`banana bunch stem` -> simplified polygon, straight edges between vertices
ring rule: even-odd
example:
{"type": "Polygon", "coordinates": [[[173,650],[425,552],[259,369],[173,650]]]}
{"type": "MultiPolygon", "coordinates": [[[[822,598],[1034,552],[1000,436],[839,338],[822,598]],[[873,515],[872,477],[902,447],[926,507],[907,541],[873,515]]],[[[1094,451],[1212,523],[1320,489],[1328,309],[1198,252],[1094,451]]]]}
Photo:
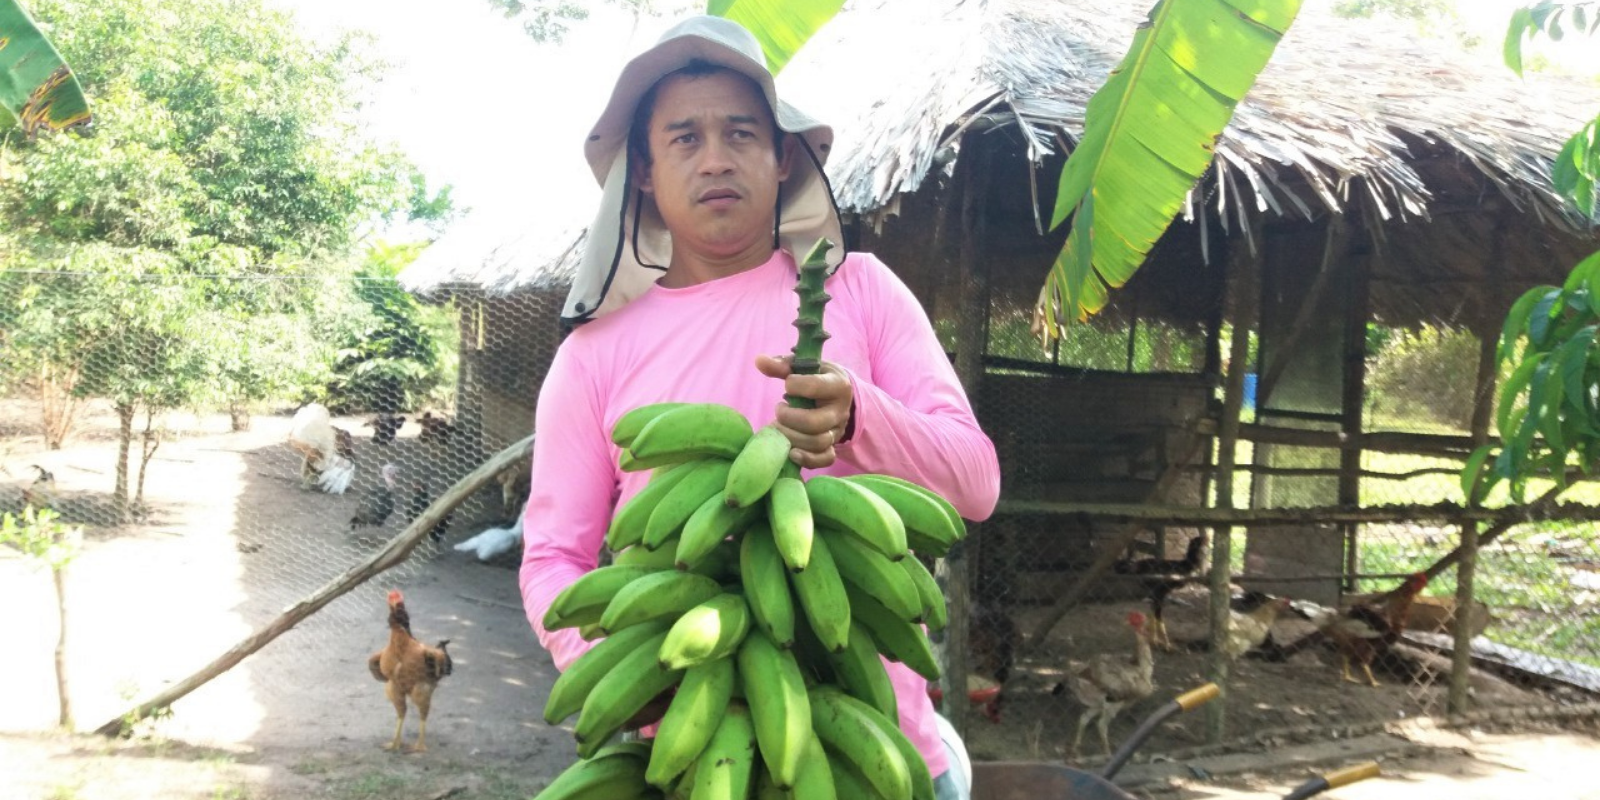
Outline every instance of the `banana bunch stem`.
{"type": "MultiPolygon", "coordinates": [[[[799,279],[795,290],[800,298],[798,318],[792,323],[798,329],[798,340],[793,350],[792,369],[795,374],[815,374],[820,370],[822,345],[829,335],[823,327],[824,306],[832,298],[822,289],[827,273],[826,253],[835,245],[825,238],[818,241],[799,268],[799,279]]],[[[785,395],[786,402],[793,408],[813,408],[815,403],[808,398],[785,395]]]]}

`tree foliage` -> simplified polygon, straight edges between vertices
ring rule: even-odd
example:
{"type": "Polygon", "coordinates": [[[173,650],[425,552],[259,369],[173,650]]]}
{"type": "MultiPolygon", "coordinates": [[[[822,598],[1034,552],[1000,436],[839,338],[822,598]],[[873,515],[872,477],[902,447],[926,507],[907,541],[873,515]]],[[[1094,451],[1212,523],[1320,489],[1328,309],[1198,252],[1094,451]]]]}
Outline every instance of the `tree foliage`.
{"type": "Polygon", "coordinates": [[[197,404],[238,405],[317,390],[334,380],[335,344],[344,319],[367,305],[355,292],[356,253],[379,223],[404,217],[444,220],[453,212],[447,188],[436,192],[397,150],[368,139],[352,113],[380,71],[354,35],[322,47],[300,35],[289,16],[255,0],[35,0],[32,11],[78,74],[97,111],[95,136],[12,138],[0,156],[0,214],[6,239],[0,281],[0,376],[25,381],[44,398],[111,398],[125,422],[115,496],[127,498],[127,422],[134,414],[197,404]]]}
{"type": "MultiPolygon", "coordinates": [[[[1500,443],[1479,448],[1466,463],[1461,480],[1468,501],[1482,498],[1499,482],[1509,482],[1513,498],[1522,501],[1528,478],[1543,473],[1564,489],[1569,469],[1591,476],[1600,470],[1600,350],[1595,345],[1600,332],[1600,251],[1576,264],[1562,287],[1542,286],[1529,290],[1514,303],[1505,321],[1497,353],[1498,364],[1513,366],[1509,378],[1501,385],[1496,405],[1500,443]]],[[[1596,180],[1600,175],[1600,120],[1599,116],[1571,138],[1553,163],[1552,178],[1557,188],[1591,219],[1595,214],[1596,180]]],[[[1523,39],[1541,31],[1555,39],[1562,38],[1561,20],[1566,17],[1574,29],[1591,34],[1600,32],[1600,10],[1595,3],[1558,4],[1546,1],[1516,10],[1509,25],[1505,47],[1507,66],[1521,74],[1520,47],[1523,39]]]]}

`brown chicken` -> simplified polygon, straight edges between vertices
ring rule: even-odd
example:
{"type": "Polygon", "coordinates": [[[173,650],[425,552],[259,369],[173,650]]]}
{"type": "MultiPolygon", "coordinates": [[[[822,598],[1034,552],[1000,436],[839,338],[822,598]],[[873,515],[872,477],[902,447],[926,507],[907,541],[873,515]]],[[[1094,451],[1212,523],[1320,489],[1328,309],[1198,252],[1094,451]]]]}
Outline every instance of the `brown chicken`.
{"type": "Polygon", "coordinates": [[[1108,728],[1112,720],[1122,709],[1147,697],[1153,692],[1153,657],[1150,640],[1153,633],[1146,628],[1146,618],[1142,613],[1133,612],[1128,615],[1128,623],[1135,635],[1135,650],[1132,658],[1110,654],[1103,654],[1083,664],[1072,664],[1067,681],[1054,687],[1051,694],[1060,694],[1066,687],[1086,708],[1080,716],[1071,749],[1073,754],[1078,753],[1083,733],[1091,719],[1097,719],[1098,731],[1108,757],[1110,753],[1108,728]]]}
{"type": "Polygon", "coordinates": [[[1360,683],[1350,672],[1350,661],[1360,664],[1370,686],[1379,686],[1371,670],[1373,660],[1398,642],[1405,628],[1410,606],[1427,583],[1426,574],[1414,573],[1381,605],[1374,603],[1357,604],[1342,612],[1330,612],[1313,621],[1324,636],[1332,642],[1341,655],[1343,680],[1360,683]]]}
{"type": "Polygon", "coordinates": [[[447,651],[448,640],[440,641],[436,647],[429,647],[416,640],[411,633],[409,616],[400,591],[393,590],[388,593],[390,641],[384,649],[372,655],[367,662],[374,678],[386,684],[386,694],[395,707],[397,718],[394,738],[384,749],[396,750],[401,747],[403,726],[407,712],[407,699],[416,705],[420,718],[419,736],[413,752],[425,751],[426,724],[430,710],[432,694],[439,681],[453,672],[453,662],[447,651]]]}

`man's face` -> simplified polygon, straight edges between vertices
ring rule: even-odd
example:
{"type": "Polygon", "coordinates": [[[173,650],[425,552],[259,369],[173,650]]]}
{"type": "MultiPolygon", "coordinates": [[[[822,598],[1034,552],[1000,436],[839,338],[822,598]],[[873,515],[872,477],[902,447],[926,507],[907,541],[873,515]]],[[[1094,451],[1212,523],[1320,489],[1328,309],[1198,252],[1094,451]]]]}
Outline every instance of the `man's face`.
{"type": "Polygon", "coordinates": [[[718,72],[707,75],[669,77],[660,85],[647,133],[653,163],[641,178],[641,190],[652,196],[673,238],[675,256],[691,254],[718,261],[739,260],[746,255],[763,258],[770,254],[774,213],[779,184],[788,174],[788,157],[779,158],[774,145],[775,134],[763,96],[751,82],[735,74],[718,72]]]}

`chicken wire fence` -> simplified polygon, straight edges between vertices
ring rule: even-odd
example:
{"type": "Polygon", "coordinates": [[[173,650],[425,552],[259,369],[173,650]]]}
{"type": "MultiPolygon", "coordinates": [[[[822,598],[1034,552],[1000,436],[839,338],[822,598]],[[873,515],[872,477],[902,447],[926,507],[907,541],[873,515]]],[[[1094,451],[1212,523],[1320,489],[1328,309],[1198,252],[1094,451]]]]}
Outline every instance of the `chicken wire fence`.
{"type": "MultiPolygon", "coordinates": [[[[91,727],[183,677],[378,552],[465,475],[530,431],[535,391],[557,343],[555,303],[535,296],[504,302],[490,316],[481,293],[420,302],[391,279],[298,280],[209,276],[129,276],[6,271],[0,279],[0,508],[36,534],[52,532],[26,509],[51,509],[61,532],[81,529],[82,546],[70,567],[73,691],[79,727],[91,727]],[[483,353],[513,354],[491,362],[483,353]]],[[[349,736],[329,708],[350,701],[372,706],[381,727],[386,704],[366,673],[365,659],[387,641],[385,594],[396,587],[487,601],[488,588],[464,583],[458,565],[482,556],[497,568],[485,579],[512,585],[520,550],[514,523],[527,494],[525,462],[458,505],[398,566],[342,595],[267,648],[284,655],[256,669],[235,669],[180,703],[169,730],[212,740],[275,727],[349,736]],[[253,719],[209,713],[224,693],[249,696],[259,708],[253,719]],[[347,672],[349,680],[327,685],[329,671],[347,672]],[[456,553],[469,539],[482,547],[456,553]]],[[[2,721],[8,727],[48,726],[55,718],[49,573],[13,548],[0,548],[0,597],[32,609],[20,636],[30,657],[10,661],[27,691],[2,721]]],[[[446,621],[439,603],[412,604],[418,637],[433,642],[446,621]]]]}
{"type": "MultiPolygon", "coordinates": [[[[558,342],[559,290],[493,295],[464,290],[421,303],[391,280],[366,279],[341,288],[282,280],[139,278],[9,272],[0,278],[0,511],[47,505],[89,542],[74,568],[81,578],[131,586],[115,608],[94,610],[73,657],[118,666],[98,684],[77,687],[84,709],[121,709],[209,658],[374,553],[427,504],[491,455],[529,433],[539,386],[558,342]],[[125,659],[119,653],[146,640],[162,641],[161,658],[125,659]]],[[[1216,438],[1225,337],[1111,310],[1046,351],[1033,339],[1029,310],[995,302],[985,333],[986,367],[973,403],[1001,458],[1003,505],[962,547],[970,703],[947,691],[946,712],[963,718],[974,758],[1095,758],[1102,746],[1090,720],[1076,756],[1071,746],[1087,704],[1072,676],[1097,663],[1114,676],[1136,659],[1130,612],[1153,616],[1151,592],[1165,588],[1161,618],[1170,646],[1152,650],[1151,690],[1111,715],[1107,735],[1113,747],[1157,704],[1208,679],[1208,572],[1216,531],[1193,523],[1140,523],[1050,508],[1068,502],[1203,507],[1215,496],[1216,438]],[[1161,558],[1170,581],[1127,564],[1161,558]],[[1089,575],[1107,551],[1119,561],[1089,575]]],[[[1453,569],[1437,575],[1415,603],[1405,640],[1371,664],[1378,688],[1340,680],[1340,650],[1314,634],[1319,617],[1433,564],[1459,542],[1459,522],[1394,515],[1382,522],[1234,527],[1228,544],[1240,588],[1295,600],[1287,609],[1241,593],[1239,631],[1270,617],[1269,633],[1222,644],[1248,650],[1229,662],[1227,735],[1361,725],[1444,711],[1450,674],[1453,569]]],[[[1477,707],[1557,706],[1592,699],[1600,652],[1593,607],[1600,596],[1600,549],[1591,523],[1520,524],[1496,536],[1478,556],[1472,698],[1477,707]]],[[[526,492],[526,471],[510,470],[463,505],[401,565],[338,599],[294,629],[292,647],[340,660],[359,676],[366,654],[382,646],[384,593],[393,586],[424,587],[490,603],[453,565],[477,560],[454,549],[471,538],[506,583],[517,560],[513,523],[526,492]]],[[[1471,334],[1441,323],[1403,331],[1368,326],[1364,429],[1434,435],[1466,433],[1479,345],[1471,334]]],[[[1239,508],[1336,505],[1335,450],[1240,441],[1232,497],[1239,508]]],[[[1362,451],[1361,506],[1460,502],[1458,455],[1362,451]]],[[[1205,717],[1191,714],[1162,726],[1146,751],[1178,750],[1207,742],[1205,717]]],[[[49,586],[9,553],[0,568],[30,581],[0,581],[3,598],[38,608],[49,586]]],[[[248,679],[264,706],[296,687],[302,661],[248,679]]],[[[1257,407],[1247,398],[1244,420],[1316,429],[1321,422],[1257,407]]],[[[38,659],[34,714],[48,714],[48,659],[38,659]]],[[[356,679],[321,696],[331,703],[373,694],[356,679]]],[[[232,723],[185,710],[179,718],[211,733],[232,723]]],[[[241,677],[233,673],[197,691],[190,710],[241,677]]],[[[952,353],[960,347],[954,324],[936,315],[935,325],[952,353]]],[[[31,640],[47,653],[49,622],[40,614],[31,640]]],[[[439,621],[412,609],[423,639],[439,621]]],[[[1589,486],[1567,496],[1593,503],[1589,486]]]]}
{"type": "MultiPolygon", "coordinates": [[[[1475,635],[1465,693],[1474,710],[1553,708],[1593,702],[1600,687],[1600,545],[1594,523],[1552,521],[1503,526],[1479,552],[1471,614],[1455,614],[1456,570],[1443,569],[1407,605],[1385,596],[1453,551],[1461,540],[1462,522],[1428,512],[1433,504],[1463,502],[1459,479],[1472,415],[1480,348],[1475,334],[1443,322],[1404,329],[1367,325],[1362,431],[1390,431],[1399,445],[1361,451],[1355,505],[1376,510],[1367,521],[1335,524],[1312,518],[1220,529],[1180,519],[1142,522],[1092,510],[1110,503],[1156,509],[1214,505],[1218,444],[1229,328],[1209,343],[1206,329],[1138,319],[1114,299],[1106,323],[1075,326],[1063,341],[1044,350],[1032,335],[1029,309],[994,304],[986,333],[986,367],[975,401],[981,422],[997,443],[1003,478],[1001,509],[966,542],[968,696],[961,710],[974,758],[1095,760],[1104,754],[1095,712],[1110,709],[1109,744],[1113,749],[1159,704],[1212,678],[1213,649],[1230,654],[1221,722],[1197,711],[1159,727],[1144,751],[1176,751],[1241,737],[1330,733],[1448,711],[1456,619],[1468,619],[1475,635]],[[1230,536],[1230,637],[1211,641],[1208,576],[1218,534],[1230,536]],[[1160,617],[1166,641],[1151,650],[1150,687],[1122,689],[1140,671],[1130,612],[1160,617]],[[1392,646],[1337,638],[1382,633],[1359,625],[1358,605],[1371,606],[1386,621],[1403,619],[1392,646]],[[1352,682],[1341,676],[1347,654],[1352,682]],[[1370,659],[1373,687],[1361,665],[1370,659]]],[[[1324,508],[1342,505],[1338,444],[1252,441],[1266,427],[1338,432],[1340,386],[1326,386],[1327,367],[1278,382],[1284,402],[1255,404],[1261,358],[1253,338],[1231,497],[1236,509],[1324,508]]],[[[1594,505],[1595,488],[1580,484],[1562,497],[1594,505]]],[[[960,348],[952,325],[940,325],[952,352],[960,348]]],[[[1507,504],[1503,489],[1486,503],[1507,504]]]]}

